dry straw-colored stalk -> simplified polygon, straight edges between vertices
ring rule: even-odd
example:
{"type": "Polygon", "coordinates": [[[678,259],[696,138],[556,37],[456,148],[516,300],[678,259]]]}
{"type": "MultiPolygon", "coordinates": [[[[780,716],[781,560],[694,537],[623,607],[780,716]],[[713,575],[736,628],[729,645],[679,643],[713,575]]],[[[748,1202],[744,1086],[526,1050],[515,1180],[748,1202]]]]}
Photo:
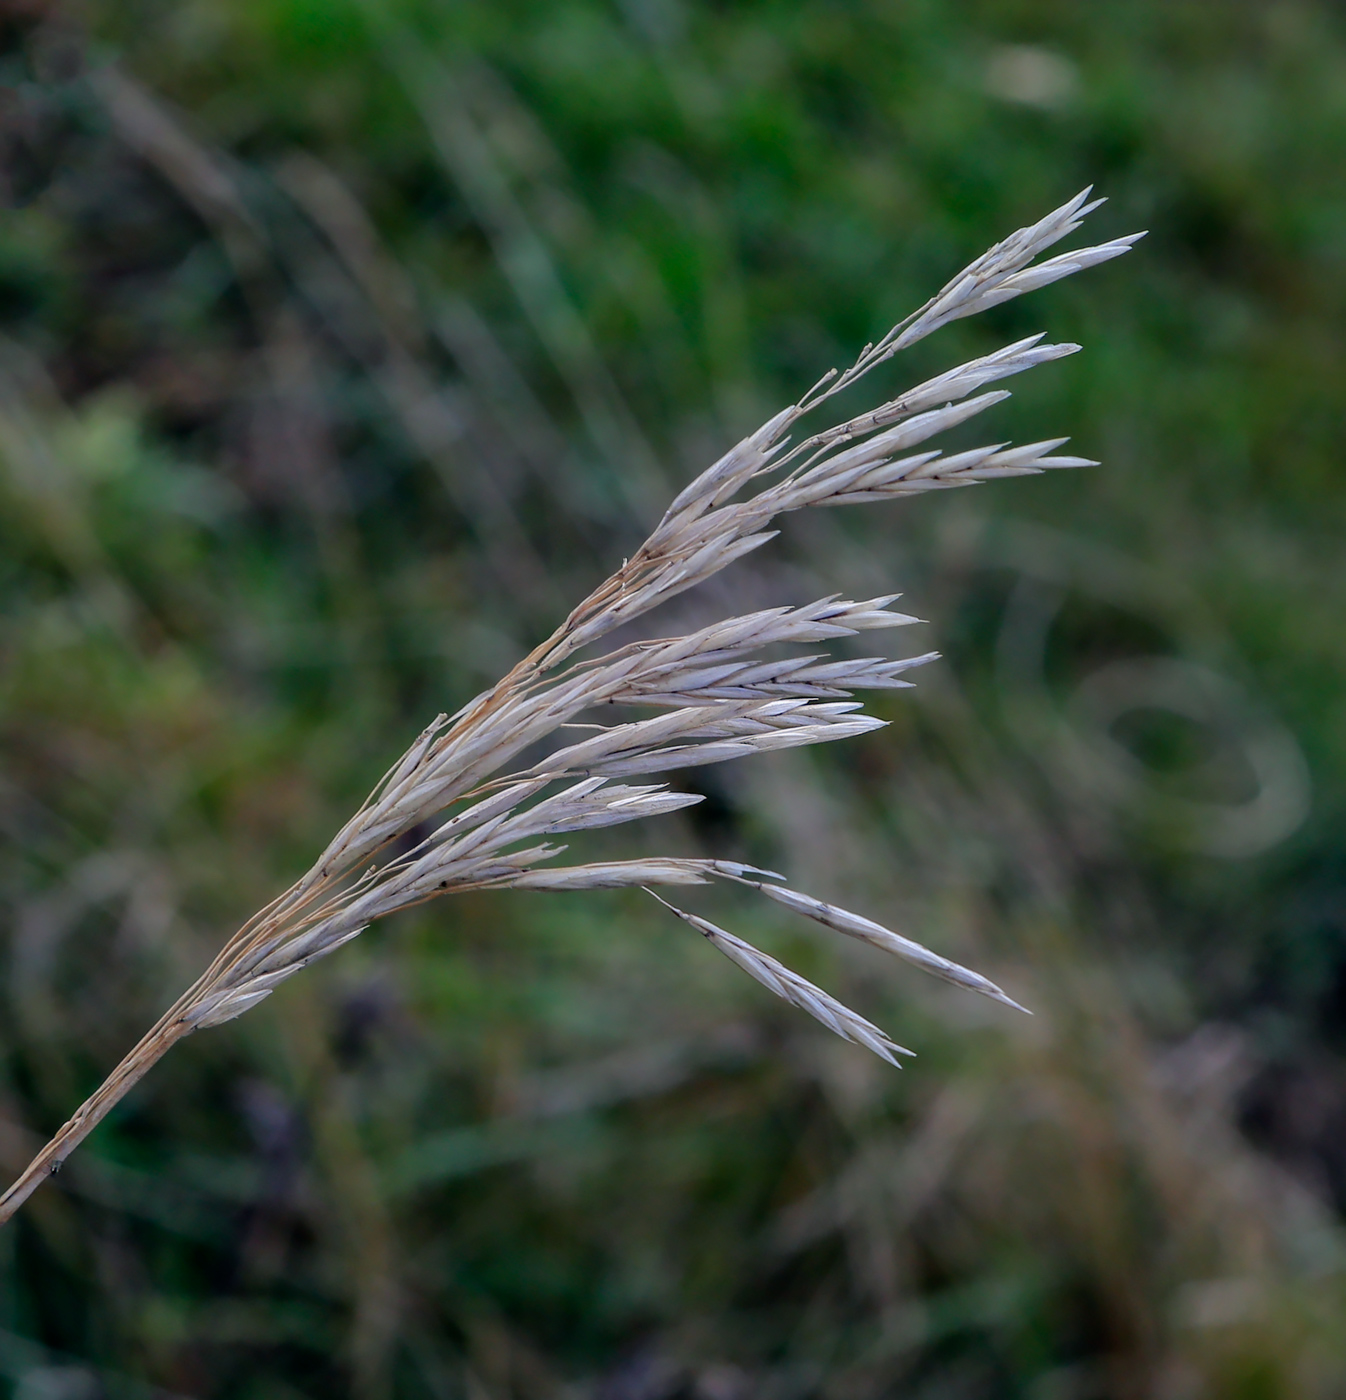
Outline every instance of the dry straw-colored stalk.
{"type": "MultiPolygon", "coordinates": [[[[626,822],[693,804],[697,796],[614,781],[778,749],[842,739],[881,727],[850,698],[854,689],[907,687],[903,673],[933,657],[829,661],[818,654],[763,660],[762,650],[784,643],[809,645],[916,620],[891,610],[892,596],[854,603],[833,598],[728,619],[685,636],[632,643],[593,659],[574,661],[579,652],[769,541],[775,516],[806,507],[871,502],[1092,462],[1057,454],[1064,438],[1014,448],[1002,443],[946,456],[922,444],[1009,396],[985,386],[1079,349],[1032,337],[953,369],[866,413],[790,445],[789,433],[802,416],[941,326],[1120,255],[1140,234],[1033,263],[1041,252],[1074,230],[1096,205],[1086,192],[990,249],[914,314],[727,453],[678,495],[646,542],[504,678],[453,716],[439,716],[389,771],[305,876],[249,921],[36,1157],[0,1200],[2,1224],[178,1039],[246,1012],[303,967],[354,938],[378,918],[443,894],[486,887],[552,891],[703,884],[714,877],[736,881],[825,926],[888,950],[943,979],[1015,1006],[992,982],[875,923],[787,888],[773,874],[726,861],[659,858],[559,866],[545,864],[564,850],[548,837],[626,822]],[[530,766],[500,775],[509,763],[597,705],[652,707],[653,717],[589,730],[530,766]],[[410,852],[380,857],[391,844],[450,807],[457,809],[410,852]]],[[[905,1052],[880,1030],[792,971],[711,922],[667,906],[769,990],[892,1063],[905,1052]]]]}

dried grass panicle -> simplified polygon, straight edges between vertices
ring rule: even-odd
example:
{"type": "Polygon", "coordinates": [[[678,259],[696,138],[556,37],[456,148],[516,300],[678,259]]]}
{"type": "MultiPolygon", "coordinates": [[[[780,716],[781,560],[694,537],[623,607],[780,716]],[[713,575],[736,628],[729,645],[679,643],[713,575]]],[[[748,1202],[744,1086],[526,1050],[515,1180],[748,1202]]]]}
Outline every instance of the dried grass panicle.
{"type": "MultiPolygon", "coordinates": [[[[6,1219],[167,1049],[191,1031],[223,1023],[259,1003],[286,979],[392,912],[456,890],[507,888],[547,891],[688,885],[718,878],[744,883],[798,914],[895,954],[942,979],[1016,1006],[994,983],[879,925],[774,883],[779,877],[727,861],[658,859],[547,866],[564,848],[544,838],[654,816],[699,800],[657,785],[627,786],[613,780],[845,738],[879,727],[851,698],[855,690],[906,686],[905,672],[934,658],[833,660],[816,651],[786,659],[763,657],[766,647],[816,644],[917,620],[890,608],[896,595],[857,602],[830,599],[731,618],[681,637],[634,643],[582,662],[578,653],[769,541],[776,516],[797,509],[871,502],[1090,463],[1058,452],[1064,438],[1015,447],[1000,443],[948,456],[923,444],[1008,397],[990,385],[1079,349],[1031,337],[946,372],[863,414],[791,444],[789,434],[801,418],[902,350],[943,326],[1129,250],[1139,234],[1034,262],[1098,206],[1084,192],[1039,222],[996,245],[840,373],[833,371],[679,493],[645,543],[503,679],[453,716],[439,716],[393,766],[304,877],[240,929],[195,984],[173,1005],[0,1199],[0,1222],[6,1219]],[[511,762],[602,706],[655,707],[656,715],[614,725],[592,725],[525,770],[507,771],[511,762]],[[388,846],[452,806],[458,808],[410,853],[379,859],[388,846]]],[[[883,1032],[774,960],[704,919],[673,910],[766,987],[842,1036],[894,1063],[902,1051],[883,1032]]]]}

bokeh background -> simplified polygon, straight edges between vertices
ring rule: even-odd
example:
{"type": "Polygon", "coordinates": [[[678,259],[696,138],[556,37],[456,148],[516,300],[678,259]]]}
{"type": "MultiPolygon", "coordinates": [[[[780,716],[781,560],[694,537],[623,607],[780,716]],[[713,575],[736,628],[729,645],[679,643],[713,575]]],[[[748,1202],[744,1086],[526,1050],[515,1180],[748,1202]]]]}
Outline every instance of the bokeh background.
{"type": "Polygon", "coordinates": [[[492,681],[637,543],[664,501],[700,467],[927,296],[987,245],[1093,182],[1111,201],[1090,220],[1094,240],[1152,229],[1128,258],[950,328],[886,371],[874,395],[1041,328],[1087,348],[1022,380],[980,435],[1024,441],[1064,433],[1104,467],[787,522],[781,539],[688,604],[683,616],[900,589],[940,662],[876,708],[891,726],[859,741],[692,773],[704,805],[602,849],[704,852],[762,862],[986,971],[1037,1012],[1031,1022],[716,891],[692,906],[787,957],[920,1052],[900,1075],[789,1011],[641,896],[471,895],[391,921],[238,1021],[179,1047],[0,1236],[0,1390],[18,1400],[183,1397],[480,1400],[1271,1399],[1346,1395],[1346,475],[1346,13],[1328,0],[341,0],[7,0],[0,23],[0,744],[0,1166],[14,1174],[240,921],[296,876],[420,726],[492,681]]]}

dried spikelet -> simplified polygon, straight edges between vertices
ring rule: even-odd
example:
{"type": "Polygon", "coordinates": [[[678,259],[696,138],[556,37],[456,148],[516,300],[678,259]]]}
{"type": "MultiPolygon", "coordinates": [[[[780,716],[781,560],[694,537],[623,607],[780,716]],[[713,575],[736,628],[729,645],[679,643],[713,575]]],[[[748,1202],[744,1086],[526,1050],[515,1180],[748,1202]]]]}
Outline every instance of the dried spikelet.
{"type": "MultiPolygon", "coordinates": [[[[766,647],[815,644],[917,620],[890,609],[894,596],[853,603],[833,598],[726,619],[686,636],[634,643],[588,661],[574,660],[582,650],[773,539],[774,517],[793,510],[879,501],[1088,463],[1084,458],[1055,455],[1064,438],[1015,447],[1000,443],[947,456],[922,444],[1004,400],[1007,391],[984,387],[1078,350],[1031,337],[946,372],[864,413],[790,445],[788,434],[801,417],[938,327],[1126,252],[1140,234],[1033,263],[1096,207],[1086,192],[994,247],[840,373],[832,372],[680,492],[646,542],[501,681],[453,716],[439,715],[391,768],[305,876],[244,925],[0,1199],[2,1223],[176,1040],[242,1014],[306,965],[329,954],[387,914],[453,891],[504,887],[551,892],[625,886],[694,885],[715,877],[740,881],[812,920],[886,950],[947,981],[1016,1006],[994,983],[871,921],[772,883],[778,876],[731,862],[664,858],[547,867],[563,848],[537,838],[627,822],[677,809],[699,799],[656,786],[624,786],[612,780],[851,737],[880,726],[850,698],[857,689],[906,687],[905,672],[934,658],[832,660],[823,653],[764,659],[766,647]],[[594,725],[526,770],[507,771],[511,760],[602,706],[652,706],[663,713],[617,725],[594,725]],[[409,853],[378,861],[385,848],[451,807],[458,808],[409,853]]],[[[839,1034],[890,1061],[906,1053],[878,1029],[784,966],[695,914],[673,911],[766,987],[839,1034]]]]}
{"type": "Polygon", "coordinates": [[[911,1055],[915,1053],[896,1044],[881,1030],[784,965],[709,921],[687,912],[654,895],[659,902],[706,937],[709,942],[776,995],[809,1014],[840,1037],[869,1049],[893,1065],[898,1065],[897,1055],[911,1055]]]}

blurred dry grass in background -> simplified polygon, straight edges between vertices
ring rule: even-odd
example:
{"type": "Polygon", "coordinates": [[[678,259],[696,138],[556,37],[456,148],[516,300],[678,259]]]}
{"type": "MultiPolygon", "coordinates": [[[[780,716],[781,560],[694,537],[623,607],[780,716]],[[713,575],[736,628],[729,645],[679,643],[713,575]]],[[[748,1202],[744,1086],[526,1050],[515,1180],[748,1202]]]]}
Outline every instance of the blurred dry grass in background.
{"type": "Polygon", "coordinates": [[[1334,5],[1138,1],[683,5],[674,0],[387,6],[292,0],[10,6],[4,18],[0,341],[0,822],[4,933],[0,1161],[14,1172],[238,923],[296,875],[427,715],[457,706],[515,660],[628,551],[679,484],[994,240],[1092,180],[1110,198],[1096,236],[1153,229],[1138,255],[945,332],[912,355],[911,378],[1042,328],[1087,350],[1017,386],[996,436],[1067,432],[1103,469],[868,512],[799,519],[727,584],[744,607],[900,586],[948,661],[876,708],[892,726],[848,745],[686,775],[710,800],[668,823],[664,847],[759,861],[983,969],[1039,1014],[1024,1024],[714,891],[699,899],[923,1052],[901,1076],[790,1012],[632,896],[473,895],[396,920],[229,1027],[187,1041],[0,1236],[0,1383],[23,1400],[179,1395],[735,1400],[739,1397],[1331,1397],[1346,1377],[1345,779],[1340,385],[1346,368],[1346,31],[1334,5]]]}

